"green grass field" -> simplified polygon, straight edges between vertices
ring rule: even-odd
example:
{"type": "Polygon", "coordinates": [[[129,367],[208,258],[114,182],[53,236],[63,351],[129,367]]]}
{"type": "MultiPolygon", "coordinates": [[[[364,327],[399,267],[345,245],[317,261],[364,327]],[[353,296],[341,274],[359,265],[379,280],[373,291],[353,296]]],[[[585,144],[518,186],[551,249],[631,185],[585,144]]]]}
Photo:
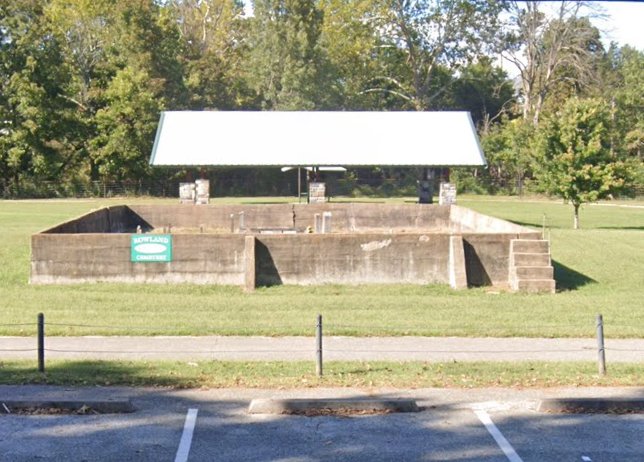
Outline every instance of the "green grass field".
{"type": "Polygon", "coordinates": [[[589,362],[483,362],[477,363],[459,362],[437,363],[415,362],[408,363],[384,362],[325,362],[324,377],[316,377],[314,364],[310,362],[272,362],[200,361],[196,362],[164,361],[48,361],[45,374],[39,373],[32,362],[22,361],[0,362],[0,384],[43,384],[73,386],[158,386],[177,388],[296,388],[319,387],[397,387],[408,388],[443,387],[466,388],[491,387],[513,387],[517,388],[571,386],[642,386],[641,365],[616,363],[610,366],[607,376],[598,376],[597,365],[589,362]]]}
{"type": "MultiPolygon", "coordinates": [[[[324,315],[326,334],[348,335],[516,336],[545,337],[594,336],[595,314],[603,313],[606,337],[644,337],[644,209],[641,202],[619,202],[609,205],[587,205],[581,212],[582,230],[571,230],[572,208],[558,201],[462,196],[458,203],[481,212],[541,229],[544,213],[552,238],[552,252],[559,289],[556,295],[535,295],[500,293],[482,288],[456,292],[445,286],[327,286],[313,287],[281,286],[259,289],[250,295],[235,287],[181,285],[92,284],[57,286],[32,286],[28,284],[30,261],[30,235],[52,225],[102,206],[136,202],[165,202],[157,199],[116,199],[25,201],[0,201],[0,304],[1,308],[0,335],[34,335],[37,312],[45,312],[48,335],[202,335],[210,334],[269,335],[314,335],[315,315],[324,315]]],[[[291,198],[232,199],[237,202],[271,202],[292,200],[291,198]]]]}

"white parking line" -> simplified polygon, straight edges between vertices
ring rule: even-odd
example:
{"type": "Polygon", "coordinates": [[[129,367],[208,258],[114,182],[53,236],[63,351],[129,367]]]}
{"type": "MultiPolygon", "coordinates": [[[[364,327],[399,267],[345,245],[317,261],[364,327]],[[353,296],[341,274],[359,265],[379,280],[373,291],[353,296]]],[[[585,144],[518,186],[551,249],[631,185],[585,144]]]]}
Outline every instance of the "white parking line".
{"type": "Polygon", "coordinates": [[[186,418],[184,426],[183,432],[177,453],[175,458],[175,462],[187,462],[192,440],[198,409],[189,409],[186,418]]]}
{"type": "Polygon", "coordinates": [[[473,409],[474,412],[497,443],[500,448],[507,457],[510,462],[523,462],[514,449],[502,434],[492,421],[487,412],[481,409],[473,409]]]}

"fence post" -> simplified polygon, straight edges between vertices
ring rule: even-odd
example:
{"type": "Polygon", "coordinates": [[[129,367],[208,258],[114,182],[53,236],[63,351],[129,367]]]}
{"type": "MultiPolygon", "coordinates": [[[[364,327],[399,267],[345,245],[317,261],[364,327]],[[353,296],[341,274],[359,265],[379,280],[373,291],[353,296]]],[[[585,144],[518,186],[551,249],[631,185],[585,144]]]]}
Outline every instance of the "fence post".
{"type": "Polygon", "coordinates": [[[316,372],[318,377],[322,377],[323,373],[322,342],[322,315],[318,314],[317,318],[316,331],[316,372]]]}
{"type": "Polygon", "coordinates": [[[603,318],[601,314],[598,314],[596,318],[597,346],[598,344],[598,370],[600,375],[606,375],[605,351],[604,342],[603,322],[603,318]]]}
{"type": "Polygon", "coordinates": [[[38,330],[38,369],[40,373],[45,372],[44,355],[44,314],[39,312],[37,320],[38,330]]]}

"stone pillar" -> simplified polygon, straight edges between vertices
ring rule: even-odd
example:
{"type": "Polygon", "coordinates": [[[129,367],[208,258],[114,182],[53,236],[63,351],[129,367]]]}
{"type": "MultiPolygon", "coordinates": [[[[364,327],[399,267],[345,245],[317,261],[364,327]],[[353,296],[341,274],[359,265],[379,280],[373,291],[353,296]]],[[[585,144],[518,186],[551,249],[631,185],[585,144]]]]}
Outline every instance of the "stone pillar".
{"type": "Polygon", "coordinates": [[[454,184],[445,182],[440,182],[439,199],[439,205],[451,205],[456,204],[456,187],[454,184]]]}
{"type": "Polygon", "coordinates": [[[326,184],[322,182],[310,182],[309,185],[309,203],[322,203],[326,202],[326,184]]]}

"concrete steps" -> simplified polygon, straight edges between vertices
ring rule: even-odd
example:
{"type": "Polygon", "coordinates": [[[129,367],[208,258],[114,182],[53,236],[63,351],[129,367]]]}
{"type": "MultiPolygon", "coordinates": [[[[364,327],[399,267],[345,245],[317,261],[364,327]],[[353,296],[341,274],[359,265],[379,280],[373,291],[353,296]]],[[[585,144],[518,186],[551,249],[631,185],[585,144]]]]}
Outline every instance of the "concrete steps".
{"type": "Polygon", "coordinates": [[[520,292],[539,293],[554,293],[556,288],[556,283],[554,279],[554,271],[551,264],[550,247],[549,241],[543,240],[516,239],[511,241],[510,252],[509,283],[511,290],[520,292]]]}

